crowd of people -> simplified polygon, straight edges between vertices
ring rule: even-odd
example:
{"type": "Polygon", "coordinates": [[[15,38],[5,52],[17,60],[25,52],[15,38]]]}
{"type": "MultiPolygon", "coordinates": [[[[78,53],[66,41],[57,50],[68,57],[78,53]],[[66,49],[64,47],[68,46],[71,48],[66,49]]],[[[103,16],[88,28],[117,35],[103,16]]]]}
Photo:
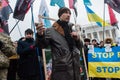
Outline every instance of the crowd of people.
{"type": "MultiPolygon", "coordinates": [[[[33,38],[33,33],[32,29],[29,29],[25,30],[25,36],[19,39],[15,45],[17,54],[17,56],[15,59],[14,57],[10,58],[10,64],[8,70],[7,80],[45,80],[46,79],[46,75],[44,71],[43,59],[42,54],[42,49],[46,48],[50,46],[51,51],[51,55],[52,55],[50,63],[47,67],[47,75],[48,80],[87,80],[87,78],[85,70],[84,61],[82,65],[79,60],[83,60],[83,57],[80,58],[80,54],[82,53],[82,49],[83,47],[86,61],[87,69],[88,67],[88,56],[87,56],[89,48],[88,49],[88,45],[94,45],[94,47],[100,47],[100,48],[104,47],[105,43],[107,44],[111,44],[113,47],[113,42],[111,38],[108,38],[104,41],[100,41],[100,43],[98,43],[96,39],[93,39],[92,42],[89,38],[85,38],[83,42],[82,41],[80,38],[80,35],[74,30],[72,30],[72,26],[70,25],[69,24],[71,13],[70,9],[66,7],[63,7],[59,9],[58,14],[59,19],[54,23],[53,23],[52,27],[48,28],[44,28],[44,24],[42,23],[36,24],[36,28],[37,32],[36,35],[36,39],[33,38]],[[16,73],[18,78],[16,79],[16,73]],[[80,67],[82,66],[83,68],[80,67]]],[[[106,78],[92,78],[92,80],[103,80],[106,78]]],[[[114,45],[114,46],[118,46],[116,45],[114,45]]]]}
{"type": "MultiPolygon", "coordinates": [[[[85,59],[87,67],[88,70],[88,53],[89,47],[87,46],[92,45],[95,47],[100,48],[105,48],[106,44],[110,44],[112,46],[110,47],[117,46],[118,46],[117,43],[113,43],[113,39],[111,38],[107,38],[103,41],[98,42],[97,39],[92,39],[92,40],[88,38],[85,38],[83,42],[83,45],[85,57],[86,61],[85,59]]],[[[83,55],[81,55],[80,58],[80,65],[82,66],[79,68],[83,70],[80,70],[81,74],[80,72],[81,80],[87,80],[86,71],[85,72],[86,68],[85,70],[85,64],[83,60],[83,55]]],[[[48,76],[51,76],[52,68],[51,64],[52,65],[51,60],[50,59],[50,63],[49,61],[47,68],[48,72],[48,76]]],[[[120,79],[115,79],[101,78],[90,78],[90,80],[108,80],[106,79],[111,80],[118,80],[120,79]]]]}
{"type": "MultiPolygon", "coordinates": [[[[107,38],[103,41],[98,42],[97,39],[92,39],[92,40],[88,38],[85,38],[84,41],[84,47],[83,45],[84,49],[85,56],[87,67],[88,69],[88,55],[89,45],[93,45],[94,49],[95,47],[98,48],[105,48],[108,44],[110,48],[111,47],[118,46],[117,43],[114,43],[112,38],[107,38]]],[[[91,80],[105,80],[108,78],[91,78],[91,80]]],[[[85,71],[84,67],[85,68],[84,63],[83,62],[83,66],[82,66],[85,74],[86,74],[85,71]]],[[[86,75],[83,75],[83,80],[86,78],[86,75]]],[[[118,79],[108,79],[111,80],[120,80],[118,79]]],[[[83,59],[82,58],[82,60],[83,60],[83,59]]]]}

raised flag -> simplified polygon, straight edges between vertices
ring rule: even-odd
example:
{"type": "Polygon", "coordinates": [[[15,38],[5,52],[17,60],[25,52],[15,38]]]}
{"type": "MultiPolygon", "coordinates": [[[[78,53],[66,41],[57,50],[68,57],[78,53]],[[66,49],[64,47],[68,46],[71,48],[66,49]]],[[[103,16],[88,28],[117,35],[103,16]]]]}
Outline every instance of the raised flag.
{"type": "MultiPolygon", "coordinates": [[[[41,2],[39,10],[39,15],[44,17],[48,17],[49,19],[49,11],[45,0],[41,0],[41,2]]],[[[39,18],[39,21],[44,23],[45,27],[50,27],[51,25],[50,20],[46,19],[39,18]]]]}
{"type": "Polygon", "coordinates": [[[51,0],[50,3],[51,6],[55,6],[55,4],[59,6],[61,9],[61,7],[65,7],[65,3],[64,0],[51,0]]]}
{"type": "Polygon", "coordinates": [[[8,22],[7,20],[9,19],[10,12],[11,14],[13,12],[11,6],[9,4],[8,0],[1,0],[1,7],[0,5],[1,9],[0,14],[1,12],[0,16],[1,20],[1,27],[5,33],[9,35],[9,31],[8,22]]]}
{"type": "Polygon", "coordinates": [[[118,22],[113,11],[109,5],[108,6],[109,14],[110,20],[110,24],[114,26],[114,25],[118,23],[118,22]]]}
{"type": "Polygon", "coordinates": [[[109,26],[110,26],[110,24],[106,22],[96,14],[87,6],[85,6],[87,12],[88,18],[89,21],[92,22],[96,22],[98,26],[102,27],[109,26]],[[103,23],[104,23],[104,24],[103,25],[103,23]]]}
{"type": "Polygon", "coordinates": [[[112,9],[108,4],[109,15],[110,19],[110,23],[112,26],[116,26],[119,30],[118,26],[117,22],[118,24],[118,22],[112,9]]]}
{"type": "Polygon", "coordinates": [[[78,15],[77,12],[76,4],[77,0],[69,0],[69,7],[70,9],[74,9],[75,15],[77,16],[78,15]]]}
{"type": "Polygon", "coordinates": [[[69,0],[69,8],[73,9],[74,5],[74,0],[69,0]]]}
{"type": "Polygon", "coordinates": [[[26,13],[27,13],[31,5],[34,1],[35,0],[17,0],[16,4],[13,15],[13,18],[23,21],[26,13]]]}
{"type": "Polygon", "coordinates": [[[120,13],[120,0],[104,0],[105,2],[106,3],[117,12],[120,13]]]}
{"type": "Polygon", "coordinates": [[[91,0],[83,0],[85,6],[86,5],[91,6],[92,5],[90,1],[91,0]]]}
{"type": "Polygon", "coordinates": [[[9,4],[8,0],[2,0],[2,7],[1,12],[2,20],[8,20],[9,18],[10,13],[14,12],[13,11],[10,5],[9,4]]]}
{"type": "Polygon", "coordinates": [[[0,28],[0,33],[3,32],[4,32],[2,28],[0,28]]]}

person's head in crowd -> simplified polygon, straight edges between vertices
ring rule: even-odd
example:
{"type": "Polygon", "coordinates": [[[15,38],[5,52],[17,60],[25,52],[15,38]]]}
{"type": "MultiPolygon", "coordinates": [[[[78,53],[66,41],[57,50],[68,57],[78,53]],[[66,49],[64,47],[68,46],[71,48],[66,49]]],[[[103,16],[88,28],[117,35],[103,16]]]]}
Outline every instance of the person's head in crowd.
{"type": "Polygon", "coordinates": [[[85,38],[84,41],[85,46],[86,45],[90,45],[90,39],[89,38],[85,38]]]}
{"type": "Polygon", "coordinates": [[[113,42],[112,38],[106,38],[105,40],[105,44],[112,44],[113,42]]]}
{"type": "Polygon", "coordinates": [[[100,41],[99,47],[104,47],[104,41],[100,41]]]}
{"type": "Polygon", "coordinates": [[[71,14],[71,13],[70,9],[66,7],[61,7],[63,8],[60,8],[58,12],[58,16],[61,21],[64,21],[69,22],[71,14]]]}
{"type": "Polygon", "coordinates": [[[92,46],[93,44],[95,48],[96,47],[98,46],[98,43],[96,39],[92,39],[92,46]]]}
{"type": "Polygon", "coordinates": [[[113,42],[113,39],[111,38],[106,38],[105,40],[105,44],[110,44],[112,46],[117,46],[117,44],[113,42]]]}
{"type": "Polygon", "coordinates": [[[32,29],[29,29],[25,30],[25,38],[33,38],[33,33],[32,29]]]}

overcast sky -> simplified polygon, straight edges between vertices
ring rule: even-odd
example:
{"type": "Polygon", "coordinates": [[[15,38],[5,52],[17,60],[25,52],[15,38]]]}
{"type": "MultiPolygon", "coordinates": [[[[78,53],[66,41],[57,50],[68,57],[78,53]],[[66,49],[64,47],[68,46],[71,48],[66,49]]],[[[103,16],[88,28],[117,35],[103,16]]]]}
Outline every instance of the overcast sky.
{"type": "MultiPolygon", "coordinates": [[[[12,40],[14,41],[19,39],[21,37],[19,32],[18,27],[19,26],[20,30],[22,34],[22,36],[24,36],[24,32],[27,28],[31,28],[31,8],[26,15],[24,21],[21,21],[19,22],[18,26],[16,26],[15,28],[10,35],[12,40]]],[[[105,13],[103,12],[104,10],[103,5],[104,7],[104,1],[105,0],[90,0],[92,4],[92,6],[90,8],[98,15],[102,18],[103,18],[103,14],[105,14],[105,16],[105,20],[109,21],[109,15],[107,11],[107,5],[105,5],[106,6],[105,11],[105,13]]],[[[77,18],[77,24],[80,24],[81,26],[83,25],[87,25],[91,23],[88,21],[87,15],[83,2],[83,0],[76,0],[78,1],[77,4],[78,17],[77,18]]],[[[50,0],[46,0],[49,10],[49,15],[51,18],[58,19],[57,12],[59,8],[56,4],[56,6],[50,6],[49,3],[50,5],[50,0]]],[[[33,9],[34,18],[35,22],[38,22],[38,15],[40,3],[41,0],[35,0],[35,1],[33,5],[34,6],[33,9]]],[[[16,21],[13,17],[13,13],[12,15],[11,13],[10,18],[8,22],[9,26],[9,31],[11,31],[11,30],[14,26],[16,22],[16,21]]],[[[11,6],[14,11],[14,9],[15,5],[17,0],[9,0],[11,6]]],[[[118,14],[118,13],[114,11],[116,15],[116,17],[118,20],[120,22],[120,14],[118,14]]],[[[74,19],[73,15],[71,15],[71,19],[70,21],[74,23],[74,19]]],[[[68,8],[68,0],[65,0],[65,4],[68,8]]],[[[118,26],[120,26],[120,24],[119,22],[118,26]]],[[[73,12],[72,9],[71,11],[73,12]]]]}

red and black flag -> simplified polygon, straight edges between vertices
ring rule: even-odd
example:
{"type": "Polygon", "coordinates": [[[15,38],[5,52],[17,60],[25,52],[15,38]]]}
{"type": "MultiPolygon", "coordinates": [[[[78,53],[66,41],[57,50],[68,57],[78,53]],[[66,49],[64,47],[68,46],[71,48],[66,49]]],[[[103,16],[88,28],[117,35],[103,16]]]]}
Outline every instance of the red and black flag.
{"type": "Polygon", "coordinates": [[[116,26],[119,30],[118,26],[118,22],[112,9],[108,4],[109,15],[110,19],[110,23],[112,26],[116,26]]]}
{"type": "Polygon", "coordinates": [[[120,0],[104,0],[105,2],[106,3],[117,12],[120,13],[120,0]]]}
{"type": "Polygon", "coordinates": [[[13,18],[23,21],[26,13],[27,13],[31,5],[34,1],[35,0],[17,0],[16,4],[13,15],[13,18]]]}
{"type": "Polygon", "coordinates": [[[78,13],[77,12],[77,7],[76,9],[77,3],[76,5],[77,1],[78,0],[69,0],[69,7],[70,9],[74,9],[74,11],[77,18],[78,13]]]}
{"type": "Polygon", "coordinates": [[[13,11],[10,5],[9,4],[8,0],[1,0],[2,2],[1,8],[2,7],[1,11],[1,15],[3,20],[8,20],[9,18],[10,13],[14,12],[13,11]]]}
{"type": "Polygon", "coordinates": [[[0,15],[0,21],[1,29],[3,29],[3,31],[9,35],[9,31],[8,22],[7,20],[9,19],[10,12],[11,14],[13,12],[11,6],[9,4],[8,0],[1,0],[0,3],[1,3],[0,8],[1,6],[0,15]]]}
{"type": "Polygon", "coordinates": [[[114,25],[118,23],[118,22],[113,11],[109,5],[108,6],[109,14],[110,20],[110,24],[114,26],[114,25]]]}

